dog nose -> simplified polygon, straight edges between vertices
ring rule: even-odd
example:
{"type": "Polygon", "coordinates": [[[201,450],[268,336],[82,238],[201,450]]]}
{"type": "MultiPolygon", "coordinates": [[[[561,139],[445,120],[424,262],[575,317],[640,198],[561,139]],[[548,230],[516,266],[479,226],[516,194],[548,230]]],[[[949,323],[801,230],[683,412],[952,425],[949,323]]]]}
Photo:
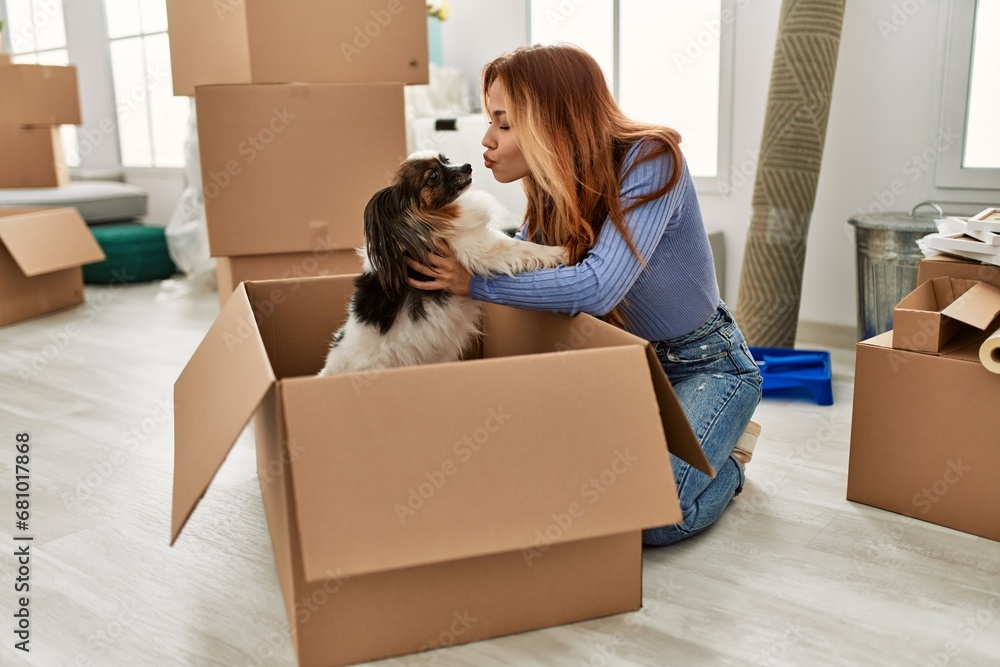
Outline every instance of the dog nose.
{"type": "Polygon", "coordinates": [[[460,168],[461,173],[466,174],[471,174],[472,172],[472,168],[471,164],[467,163],[460,168]]]}

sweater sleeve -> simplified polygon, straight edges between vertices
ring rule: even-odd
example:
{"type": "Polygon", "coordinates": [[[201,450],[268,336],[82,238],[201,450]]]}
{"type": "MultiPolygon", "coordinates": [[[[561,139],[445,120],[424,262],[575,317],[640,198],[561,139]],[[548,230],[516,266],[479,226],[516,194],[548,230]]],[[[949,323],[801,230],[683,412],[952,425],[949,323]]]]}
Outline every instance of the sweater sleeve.
{"type": "MultiPolygon", "coordinates": [[[[473,299],[527,309],[544,310],[574,314],[582,312],[601,317],[615,307],[629,291],[644,268],[610,218],[605,221],[597,241],[586,257],[576,265],[490,278],[473,276],[470,286],[470,294],[473,299]]],[[[684,178],[663,196],[630,211],[624,218],[642,258],[649,260],[683,200],[684,178]]],[[[622,182],[621,195],[623,204],[661,188],[672,172],[673,160],[668,153],[637,165],[622,182]]],[[[628,153],[623,169],[627,170],[635,160],[642,142],[638,142],[628,153]]]]}

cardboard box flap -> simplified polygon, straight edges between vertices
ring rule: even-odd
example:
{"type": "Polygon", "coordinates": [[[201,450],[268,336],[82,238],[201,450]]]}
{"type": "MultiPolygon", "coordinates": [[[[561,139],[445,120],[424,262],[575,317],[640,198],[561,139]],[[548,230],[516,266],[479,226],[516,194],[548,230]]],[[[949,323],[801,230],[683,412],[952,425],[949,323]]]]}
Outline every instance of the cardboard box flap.
{"type": "Polygon", "coordinates": [[[982,330],[986,329],[1000,313],[1000,288],[984,282],[978,282],[943,310],[942,314],[982,330]]]}
{"type": "Polygon", "coordinates": [[[25,276],[30,277],[104,260],[105,256],[83,220],[74,208],[50,209],[26,209],[9,209],[0,211],[0,240],[6,247],[25,276]]]}
{"type": "Polygon", "coordinates": [[[175,542],[188,518],[204,494],[228,453],[275,379],[245,288],[242,284],[232,295],[180,375],[174,385],[174,419],[175,435],[174,478],[171,543],[175,542]]]}
{"type": "Polygon", "coordinates": [[[540,311],[525,311],[488,303],[486,311],[489,322],[486,328],[490,333],[483,341],[485,356],[503,356],[624,346],[624,345],[645,347],[648,366],[660,408],[661,422],[670,452],[696,469],[714,478],[716,473],[705,456],[657,356],[650,343],[646,340],[585,314],[581,314],[571,317],[563,314],[540,311]]]}
{"type": "Polygon", "coordinates": [[[681,519],[671,466],[641,346],[622,347],[469,361],[318,378],[294,378],[280,381],[290,454],[290,468],[305,575],[308,581],[326,580],[331,572],[349,576],[522,549],[527,567],[553,544],[671,524],[681,519]]]}

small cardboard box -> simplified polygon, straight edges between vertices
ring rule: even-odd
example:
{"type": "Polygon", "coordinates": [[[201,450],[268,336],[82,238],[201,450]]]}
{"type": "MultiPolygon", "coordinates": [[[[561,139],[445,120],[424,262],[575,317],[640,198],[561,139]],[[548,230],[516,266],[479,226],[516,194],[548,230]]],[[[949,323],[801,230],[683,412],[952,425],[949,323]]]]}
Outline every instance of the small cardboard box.
{"type": "Polygon", "coordinates": [[[82,303],[84,298],[81,265],[105,259],[103,253],[79,214],[72,208],[47,209],[43,208],[0,208],[0,327],[49,312],[82,303]]]}
{"type": "Polygon", "coordinates": [[[365,82],[394,81],[413,84],[427,84],[429,80],[426,6],[423,0],[300,0],[296,2],[275,2],[271,0],[227,0],[223,2],[206,2],[202,0],[167,0],[174,95],[192,96],[197,85],[226,83],[327,82],[365,82]]]}
{"type": "Polygon", "coordinates": [[[918,264],[918,284],[934,278],[949,277],[985,282],[1000,287],[1000,267],[984,264],[966,259],[942,255],[922,259],[918,264]]]}
{"type": "Polygon", "coordinates": [[[396,83],[370,84],[276,84],[199,86],[196,97],[202,178],[211,255],[228,256],[307,252],[330,248],[351,249],[364,243],[363,211],[372,194],[386,186],[406,154],[403,85],[396,83]]]}
{"type": "Polygon", "coordinates": [[[71,124],[78,125],[82,123],[77,82],[77,71],[75,66],[55,66],[19,64],[0,67],[0,125],[50,125],[71,124]]]}
{"type": "Polygon", "coordinates": [[[243,283],[233,294],[174,385],[175,441],[172,541],[176,539],[249,418],[254,417],[258,474],[293,641],[301,667],[330,667],[433,648],[459,618],[467,620],[454,640],[465,642],[633,610],[642,606],[641,528],[678,523],[681,515],[670,464],[670,452],[713,476],[651,344],[593,318],[487,306],[480,359],[316,378],[352,293],[354,276],[333,277],[243,283]],[[327,602],[304,619],[296,603],[322,591],[327,602]]]}
{"type": "Polygon", "coordinates": [[[362,270],[362,261],[354,249],[348,250],[330,250],[305,253],[293,253],[224,257],[216,258],[217,266],[217,286],[221,305],[225,304],[237,286],[243,281],[257,281],[277,279],[300,279],[317,276],[356,274],[362,270]]]}
{"type": "Polygon", "coordinates": [[[855,388],[847,490],[847,499],[995,540],[1000,540],[1000,410],[1000,375],[987,371],[979,361],[979,348],[982,338],[941,356],[893,349],[893,331],[857,344],[855,388]]]}
{"type": "Polygon", "coordinates": [[[894,308],[894,348],[938,354],[959,333],[968,326],[981,330],[987,329],[1000,312],[1000,288],[987,283],[948,277],[940,277],[922,282],[894,308]]]}
{"type": "Polygon", "coordinates": [[[30,127],[11,125],[0,125],[0,153],[3,157],[0,161],[0,188],[59,187],[69,182],[69,172],[64,160],[61,134],[57,126],[36,126],[30,127]]]}

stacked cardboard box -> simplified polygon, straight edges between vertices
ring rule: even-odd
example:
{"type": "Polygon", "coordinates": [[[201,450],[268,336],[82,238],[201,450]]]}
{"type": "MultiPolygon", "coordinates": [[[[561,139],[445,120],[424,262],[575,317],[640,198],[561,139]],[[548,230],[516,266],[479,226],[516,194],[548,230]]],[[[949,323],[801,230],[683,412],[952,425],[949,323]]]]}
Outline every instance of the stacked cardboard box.
{"type": "Polygon", "coordinates": [[[38,65],[17,65],[0,63],[0,156],[0,188],[57,187],[68,183],[69,177],[63,154],[58,126],[64,124],[81,124],[81,117],[76,68],[38,65]]]}
{"type": "Polygon", "coordinates": [[[936,257],[919,262],[918,287],[900,302],[895,313],[894,330],[858,344],[847,498],[852,500],[991,539],[1000,540],[1000,390],[1000,359],[995,358],[1000,325],[1000,267],[947,257],[936,257]]]}
{"type": "Polygon", "coordinates": [[[308,1],[277,3],[267,0],[235,0],[221,4],[200,0],[168,0],[174,93],[195,96],[202,179],[211,255],[217,258],[220,300],[224,302],[242,280],[357,273],[361,265],[354,249],[363,244],[363,209],[369,198],[384,185],[406,154],[403,85],[428,82],[425,4],[420,0],[308,1]]]}

